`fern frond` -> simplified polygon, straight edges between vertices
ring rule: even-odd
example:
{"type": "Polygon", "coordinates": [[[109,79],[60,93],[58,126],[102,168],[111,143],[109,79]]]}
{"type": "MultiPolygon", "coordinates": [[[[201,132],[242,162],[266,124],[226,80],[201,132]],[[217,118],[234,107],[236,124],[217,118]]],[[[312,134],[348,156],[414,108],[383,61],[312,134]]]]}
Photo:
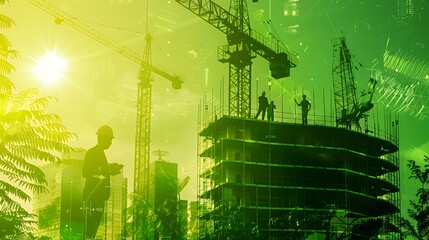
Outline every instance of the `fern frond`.
{"type": "Polygon", "coordinates": [[[10,63],[4,59],[2,58],[0,58],[0,73],[3,74],[7,75],[11,73],[13,71],[15,71],[15,67],[10,63]]]}
{"type": "Polygon", "coordinates": [[[7,175],[11,179],[21,178],[24,180],[28,179],[38,184],[45,184],[46,182],[44,173],[36,166],[27,162],[24,157],[16,155],[5,149],[2,154],[0,161],[0,170],[4,170],[3,174],[7,175]]]}
{"type": "Polygon", "coordinates": [[[14,196],[27,202],[32,198],[26,193],[22,190],[11,184],[0,180],[0,188],[3,189],[4,193],[13,195],[14,196]]]}
{"type": "MultiPolygon", "coordinates": [[[[7,29],[11,28],[15,24],[14,20],[7,16],[2,14],[0,14],[0,28],[7,29]]],[[[0,2],[0,4],[2,4],[3,5],[5,1],[4,0],[0,2]]]]}
{"type": "Polygon", "coordinates": [[[0,92],[6,92],[6,93],[11,91],[15,88],[15,84],[7,77],[3,74],[0,74],[0,92]]]}
{"type": "Polygon", "coordinates": [[[9,209],[9,210],[18,212],[21,211],[25,211],[25,208],[19,203],[10,197],[5,190],[1,189],[0,190],[0,206],[3,208],[9,209]]]}
{"type": "Polygon", "coordinates": [[[49,97],[45,97],[43,98],[38,98],[33,101],[33,102],[29,104],[29,109],[34,111],[35,110],[46,109],[49,105],[53,99],[54,98],[49,97]]]}
{"type": "Polygon", "coordinates": [[[14,95],[9,104],[10,104],[10,111],[13,112],[23,110],[29,110],[29,105],[37,98],[39,93],[38,89],[33,88],[29,88],[14,95]]]}

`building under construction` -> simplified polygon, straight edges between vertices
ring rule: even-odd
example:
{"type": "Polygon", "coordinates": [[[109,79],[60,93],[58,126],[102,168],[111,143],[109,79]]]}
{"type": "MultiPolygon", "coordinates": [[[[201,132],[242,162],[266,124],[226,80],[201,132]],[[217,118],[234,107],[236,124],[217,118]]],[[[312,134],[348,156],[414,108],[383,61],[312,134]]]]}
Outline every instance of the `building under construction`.
{"type": "Polygon", "coordinates": [[[399,216],[399,169],[397,121],[388,121],[385,133],[376,128],[366,133],[335,125],[335,120],[331,124],[325,122],[308,125],[297,124],[295,120],[276,119],[272,122],[217,114],[220,115],[201,122],[199,158],[198,162],[199,180],[198,192],[199,202],[199,239],[342,239],[353,235],[359,239],[366,234],[375,234],[384,238],[395,239],[399,236],[396,227],[399,216]]]}

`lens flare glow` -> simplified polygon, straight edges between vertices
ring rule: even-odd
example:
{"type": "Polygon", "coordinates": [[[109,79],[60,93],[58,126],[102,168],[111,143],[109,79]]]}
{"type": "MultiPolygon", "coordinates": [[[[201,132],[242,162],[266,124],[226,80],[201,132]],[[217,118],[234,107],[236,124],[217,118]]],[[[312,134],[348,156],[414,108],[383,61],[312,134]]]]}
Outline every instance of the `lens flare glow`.
{"type": "Polygon", "coordinates": [[[39,80],[45,85],[49,85],[54,84],[61,80],[64,76],[64,73],[69,65],[65,59],[54,52],[47,52],[43,57],[38,60],[34,68],[34,73],[39,80]]]}

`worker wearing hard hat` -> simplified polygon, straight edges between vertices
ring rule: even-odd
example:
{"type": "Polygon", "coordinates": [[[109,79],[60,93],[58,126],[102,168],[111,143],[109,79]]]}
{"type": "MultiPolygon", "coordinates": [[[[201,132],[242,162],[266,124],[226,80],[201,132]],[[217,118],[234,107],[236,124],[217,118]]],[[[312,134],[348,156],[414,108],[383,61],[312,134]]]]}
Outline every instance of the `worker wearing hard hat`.
{"type": "Polygon", "coordinates": [[[83,193],[83,197],[85,212],[85,239],[94,239],[104,210],[105,201],[109,199],[110,193],[110,175],[116,175],[123,166],[116,164],[115,174],[112,174],[111,169],[109,166],[104,150],[108,149],[111,145],[114,137],[112,128],[107,125],[102,125],[96,133],[98,141],[97,145],[87,151],[84,160],[82,173],[86,179],[83,193]]]}

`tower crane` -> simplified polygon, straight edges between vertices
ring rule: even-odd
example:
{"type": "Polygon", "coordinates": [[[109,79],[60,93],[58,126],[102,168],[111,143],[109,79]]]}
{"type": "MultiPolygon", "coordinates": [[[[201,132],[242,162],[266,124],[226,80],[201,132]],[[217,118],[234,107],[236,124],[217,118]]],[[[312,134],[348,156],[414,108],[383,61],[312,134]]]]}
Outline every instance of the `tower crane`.
{"type": "Polygon", "coordinates": [[[228,44],[218,48],[218,60],[223,63],[229,63],[229,105],[228,114],[232,116],[246,117],[250,117],[251,105],[251,71],[252,59],[259,55],[270,62],[271,76],[276,79],[290,76],[290,68],[296,67],[298,59],[297,55],[291,53],[279,45],[280,41],[272,37],[265,37],[251,29],[250,24],[247,4],[247,0],[230,0],[229,12],[211,0],[174,0],[205,21],[225,34],[226,34],[228,44]]]}
{"type": "MultiPolygon", "coordinates": [[[[372,101],[377,81],[375,78],[370,78],[366,90],[362,92],[359,101],[356,92],[355,78],[353,69],[355,66],[353,65],[352,56],[347,46],[345,37],[341,37],[333,41],[333,60],[332,71],[334,94],[336,114],[336,123],[338,127],[342,125],[347,128],[351,128],[352,124],[356,125],[357,130],[362,130],[359,123],[360,119],[365,118],[365,122],[366,124],[368,115],[366,113],[372,109],[374,105],[372,101]]],[[[365,133],[369,131],[367,126],[365,126],[365,133]]]]}
{"type": "MultiPolygon", "coordinates": [[[[167,72],[165,67],[159,67],[152,65],[151,56],[151,43],[152,37],[148,33],[145,38],[146,42],[144,50],[143,57],[129,48],[110,38],[74,17],[54,6],[49,2],[45,0],[26,0],[30,3],[36,6],[54,17],[57,24],[64,23],[79,31],[140,65],[137,99],[137,119],[136,124],[135,147],[134,178],[134,194],[138,195],[138,202],[133,201],[135,206],[145,206],[149,199],[149,174],[151,119],[152,91],[152,72],[170,81],[172,84],[173,89],[180,89],[183,82],[182,78],[178,75],[167,72]]],[[[146,224],[147,214],[146,206],[138,215],[136,207],[133,214],[135,222],[134,226],[142,226],[146,224]]],[[[132,236],[140,240],[142,234],[141,229],[134,228],[134,235],[139,234],[140,237],[132,236]]]]}

